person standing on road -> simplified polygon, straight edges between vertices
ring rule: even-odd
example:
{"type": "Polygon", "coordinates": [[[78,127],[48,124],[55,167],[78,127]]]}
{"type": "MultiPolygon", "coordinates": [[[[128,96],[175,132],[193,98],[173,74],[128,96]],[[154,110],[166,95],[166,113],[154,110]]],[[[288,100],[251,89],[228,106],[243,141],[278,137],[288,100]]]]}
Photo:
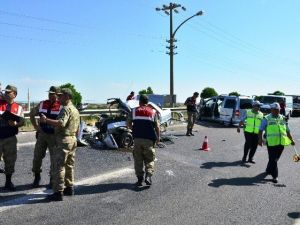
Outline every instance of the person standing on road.
{"type": "Polygon", "coordinates": [[[48,124],[55,127],[55,137],[56,145],[54,149],[52,172],[52,188],[54,193],[45,197],[49,201],[63,201],[63,195],[67,195],[70,196],[74,195],[74,175],[75,157],[75,153],[77,145],[76,133],[78,132],[79,126],[80,116],[78,111],[71,101],[73,96],[72,91],[68,88],[61,88],[61,95],[59,95],[59,99],[63,107],[58,116],[56,120],[47,118],[43,113],[40,117],[40,122],[43,123],[48,124]]]}
{"type": "Polygon", "coordinates": [[[148,97],[145,95],[141,95],[139,99],[139,106],[133,109],[131,114],[128,116],[127,125],[129,128],[133,130],[134,144],[134,148],[133,152],[135,173],[138,180],[135,184],[139,187],[143,187],[143,181],[149,186],[153,183],[151,178],[154,172],[155,149],[154,148],[155,143],[160,140],[160,126],[158,116],[156,111],[152,107],[148,105],[148,97]],[[144,179],[144,175],[146,173],[145,177],[145,181],[144,179]],[[145,165],[145,171],[143,170],[145,165]]]}
{"type": "Polygon", "coordinates": [[[194,136],[194,134],[192,132],[196,119],[198,111],[197,109],[196,102],[197,97],[198,99],[199,94],[198,92],[194,92],[193,96],[187,98],[184,104],[185,105],[187,106],[187,110],[188,120],[186,136],[194,136]]]}
{"type": "Polygon", "coordinates": [[[127,96],[126,101],[132,100],[136,97],[134,97],[135,94],[132,90],[131,93],[127,96]]]}
{"type": "Polygon", "coordinates": [[[14,101],[17,95],[17,88],[11,85],[7,85],[5,89],[5,93],[3,97],[0,101],[0,151],[3,155],[5,175],[6,175],[6,180],[4,188],[10,191],[15,191],[15,187],[11,180],[13,174],[15,170],[15,164],[17,157],[17,140],[16,136],[18,133],[18,128],[24,125],[25,123],[22,106],[21,106],[14,101]],[[11,112],[11,117],[3,118],[5,111],[11,112]]]}
{"type": "Polygon", "coordinates": [[[258,101],[254,101],[252,104],[252,109],[248,109],[243,117],[242,117],[237,129],[237,132],[240,133],[240,127],[244,125],[244,133],[245,139],[244,150],[244,154],[242,159],[242,163],[245,163],[248,155],[248,152],[249,154],[248,162],[249,162],[254,164],[255,162],[253,158],[255,154],[258,144],[258,137],[259,129],[263,118],[263,114],[264,113],[260,112],[260,107],[261,103],[258,101]],[[250,150],[250,154],[249,152],[249,148],[250,150]]]}
{"type": "Polygon", "coordinates": [[[278,183],[278,168],[277,163],[284,149],[284,146],[291,145],[289,144],[296,145],[291,135],[289,128],[283,115],[279,114],[280,106],[277,102],[270,105],[271,109],[271,113],[263,119],[260,127],[258,144],[262,147],[263,141],[262,139],[263,135],[263,131],[265,131],[266,135],[267,146],[269,159],[266,170],[266,175],[272,175],[274,183],[278,183]]]}
{"type": "Polygon", "coordinates": [[[52,119],[56,119],[62,107],[58,100],[58,96],[60,93],[60,87],[51,86],[48,92],[48,100],[41,101],[39,104],[30,111],[30,120],[32,124],[36,131],[36,136],[37,140],[35,145],[33,162],[32,171],[35,177],[32,186],[35,188],[39,186],[41,178],[40,174],[42,171],[42,161],[45,157],[47,148],[49,149],[50,159],[50,181],[49,183],[51,187],[51,176],[53,156],[53,149],[55,145],[54,127],[50,124],[42,123],[37,124],[35,117],[41,115],[42,112],[47,118],[52,119]]]}

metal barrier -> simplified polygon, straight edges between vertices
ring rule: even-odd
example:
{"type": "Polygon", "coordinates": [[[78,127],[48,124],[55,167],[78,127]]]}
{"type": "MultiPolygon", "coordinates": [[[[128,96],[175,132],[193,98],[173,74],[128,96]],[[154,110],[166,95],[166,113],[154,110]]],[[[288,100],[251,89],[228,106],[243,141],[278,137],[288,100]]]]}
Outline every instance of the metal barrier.
{"type": "MultiPolygon", "coordinates": [[[[99,115],[103,113],[110,113],[114,114],[120,111],[117,109],[86,109],[81,111],[80,112],[80,116],[83,117],[97,115],[99,115]]],[[[175,108],[162,108],[165,109],[170,109],[172,113],[181,113],[181,111],[186,111],[186,107],[177,107],[175,108]]],[[[27,120],[29,117],[29,111],[25,111],[24,114],[24,116],[27,120]]]]}

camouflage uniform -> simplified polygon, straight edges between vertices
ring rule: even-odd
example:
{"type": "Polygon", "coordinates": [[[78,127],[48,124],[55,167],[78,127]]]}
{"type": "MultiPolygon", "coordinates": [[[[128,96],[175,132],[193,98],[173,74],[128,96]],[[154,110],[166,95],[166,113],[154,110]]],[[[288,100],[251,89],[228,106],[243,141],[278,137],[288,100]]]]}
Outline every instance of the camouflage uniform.
{"type": "MultiPolygon", "coordinates": [[[[37,140],[34,151],[34,154],[32,170],[35,174],[38,174],[42,172],[42,161],[45,157],[47,148],[49,149],[50,157],[50,162],[52,163],[53,159],[53,150],[55,146],[55,142],[54,127],[49,125],[41,124],[39,125],[39,129],[37,132],[37,140]]],[[[58,101],[52,103],[48,100],[42,102],[30,111],[30,119],[31,121],[35,120],[35,116],[40,115],[38,114],[43,113],[45,114],[49,117],[55,119],[58,115],[58,114],[61,109],[60,103],[58,103],[58,101]],[[46,109],[42,109],[44,103],[48,103],[47,107],[46,109]]],[[[49,170],[52,170],[52,165],[51,165],[49,170]]]]}
{"type": "MultiPolygon", "coordinates": [[[[146,175],[150,177],[154,174],[154,170],[155,150],[154,145],[157,137],[151,137],[148,133],[143,135],[142,132],[136,132],[138,133],[133,132],[134,138],[134,148],[133,152],[134,162],[135,173],[138,178],[139,179],[144,176],[145,172],[146,173],[146,175]],[[145,171],[144,170],[144,165],[145,167],[145,171]],[[136,134],[139,133],[139,135],[136,134]]],[[[144,124],[138,124],[131,113],[128,117],[128,122],[127,120],[128,125],[133,123],[133,131],[141,128],[143,131],[144,124]]],[[[156,113],[153,119],[153,131],[155,126],[160,126],[159,121],[157,114],[156,113]]]]}
{"type": "Polygon", "coordinates": [[[21,106],[14,102],[14,100],[17,95],[17,88],[11,85],[7,85],[5,91],[5,96],[6,100],[0,98],[0,115],[1,113],[0,122],[0,153],[3,158],[5,166],[5,170],[6,180],[4,188],[11,191],[15,190],[14,184],[11,182],[12,175],[15,171],[15,164],[17,157],[17,140],[16,136],[18,133],[18,128],[24,125],[25,119],[24,121],[23,110],[21,106]]]}
{"type": "Polygon", "coordinates": [[[64,190],[64,186],[69,187],[73,187],[74,183],[74,172],[75,156],[75,152],[77,145],[76,133],[78,129],[80,120],[79,112],[70,101],[66,106],[64,106],[57,118],[62,124],[61,128],[56,126],[55,131],[56,145],[54,149],[53,163],[52,184],[52,188],[54,192],[61,192],[64,190]]]}

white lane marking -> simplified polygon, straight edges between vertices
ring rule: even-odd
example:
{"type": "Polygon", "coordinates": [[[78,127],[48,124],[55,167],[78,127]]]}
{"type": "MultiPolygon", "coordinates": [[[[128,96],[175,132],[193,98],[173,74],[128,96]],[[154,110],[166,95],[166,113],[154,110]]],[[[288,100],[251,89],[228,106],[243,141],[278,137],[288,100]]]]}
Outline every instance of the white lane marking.
{"type": "Polygon", "coordinates": [[[300,218],[299,218],[295,219],[295,220],[293,224],[294,225],[300,225],[300,218]]]}
{"type": "Polygon", "coordinates": [[[171,170],[166,170],[165,173],[166,171],[167,175],[171,176],[175,176],[174,172],[171,170]]]}
{"type": "Polygon", "coordinates": [[[19,147],[25,147],[35,145],[36,142],[27,142],[25,143],[20,143],[16,145],[19,147]]]}
{"type": "MultiPolygon", "coordinates": [[[[40,188],[29,192],[25,193],[24,192],[25,196],[17,198],[0,203],[0,213],[8,210],[11,209],[20,207],[30,202],[45,199],[46,195],[52,193],[52,191],[44,188],[40,188]]],[[[84,185],[88,186],[96,184],[124,176],[134,173],[134,169],[130,168],[131,167],[128,167],[102,174],[85,179],[76,182],[76,186],[80,185],[84,185]]],[[[76,189],[80,189],[80,187],[76,187],[76,189]]]]}

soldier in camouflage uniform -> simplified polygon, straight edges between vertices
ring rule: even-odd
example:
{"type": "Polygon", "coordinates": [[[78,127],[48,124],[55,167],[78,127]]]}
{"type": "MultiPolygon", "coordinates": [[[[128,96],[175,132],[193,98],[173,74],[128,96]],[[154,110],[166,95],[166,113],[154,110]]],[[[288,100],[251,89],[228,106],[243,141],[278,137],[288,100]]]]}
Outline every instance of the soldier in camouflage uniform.
{"type": "Polygon", "coordinates": [[[137,187],[143,187],[143,180],[149,187],[152,183],[151,178],[154,172],[155,149],[154,148],[155,142],[160,141],[160,126],[157,113],[148,103],[148,97],[145,95],[141,95],[139,99],[139,107],[133,109],[132,114],[128,116],[127,126],[133,130],[134,144],[134,148],[133,152],[135,172],[138,180],[136,183],[137,187]],[[145,175],[145,181],[144,179],[144,173],[145,175]],[[143,170],[145,166],[145,171],[143,170]]]}
{"type": "Polygon", "coordinates": [[[17,157],[17,140],[16,136],[18,132],[18,128],[24,125],[25,121],[23,115],[23,110],[21,106],[14,102],[17,95],[17,88],[11,85],[7,85],[4,91],[5,91],[4,98],[0,100],[0,149],[4,162],[5,166],[4,171],[5,169],[6,180],[4,188],[10,191],[14,191],[15,189],[14,185],[11,180],[13,174],[15,170],[15,164],[17,157]]]}
{"type": "MultiPolygon", "coordinates": [[[[33,162],[32,169],[35,176],[32,186],[35,188],[39,186],[41,178],[40,174],[42,171],[42,161],[45,157],[47,148],[49,149],[50,159],[51,164],[53,160],[53,149],[55,145],[54,127],[48,124],[42,123],[38,124],[35,117],[43,113],[48,118],[52,119],[56,119],[62,107],[58,99],[58,95],[60,95],[60,87],[51,86],[48,92],[48,99],[40,102],[39,104],[30,111],[30,120],[32,124],[36,130],[36,134],[37,140],[35,145],[33,162]]],[[[51,170],[52,165],[50,165],[50,186],[51,184],[51,170]]]]}
{"type": "Polygon", "coordinates": [[[63,201],[63,195],[74,195],[74,174],[75,156],[75,152],[77,145],[76,133],[77,133],[79,127],[80,117],[79,113],[71,101],[72,97],[72,91],[67,88],[63,88],[59,97],[59,99],[63,107],[58,116],[56,120],[50,119],[42,114],[40,117],[40,122],[43,123],[49,124],[55,127],[56,145],[54,149],[53,163],[52,182],[52,187],[54,194],[48,195],[46,199],[50,201],[63,201]]]}

